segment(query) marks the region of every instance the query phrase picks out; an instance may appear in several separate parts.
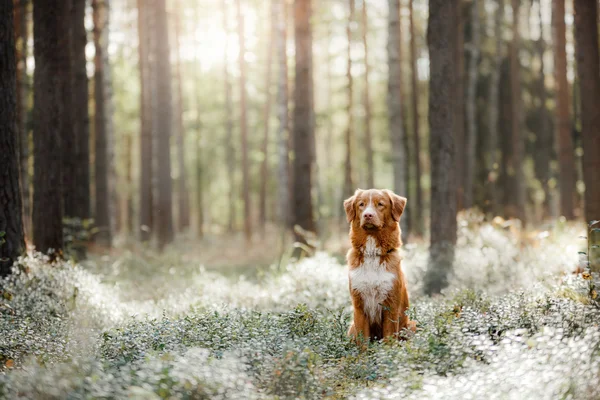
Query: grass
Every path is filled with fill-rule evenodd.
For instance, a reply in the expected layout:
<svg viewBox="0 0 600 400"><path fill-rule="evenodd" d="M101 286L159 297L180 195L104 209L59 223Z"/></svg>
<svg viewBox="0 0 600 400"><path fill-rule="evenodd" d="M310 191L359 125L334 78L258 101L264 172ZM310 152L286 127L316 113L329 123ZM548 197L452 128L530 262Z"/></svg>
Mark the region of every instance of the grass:
<svg viewBox="0 0 600 400"><path fill-rule="evenodd" d="M185 243L179 243L161 256L148 251L121 251L104 257L94 257L82 264L62 263L52 266L39 254L23 258L12 276L0 282L0 397L57 399L120 398L160 399L345 398L563 398L584 399L600 397L596 382L600 376L600 308L589 296L589 281L574 273L581 244L578 227L558 223L544 232L521 232L502 220L490 225L470 216L461 220L455 272L449 288L440 296L429 298L420 293L427 262L426 244L406 245L404 265L412 300L411 317L418 321L419 331L410 341L396 344L373 343L362 353L345 337L351 314L345 266L324 252L290 265L244 269L236 262L236 274L207 266L201 255L184 251Z"/></svg>

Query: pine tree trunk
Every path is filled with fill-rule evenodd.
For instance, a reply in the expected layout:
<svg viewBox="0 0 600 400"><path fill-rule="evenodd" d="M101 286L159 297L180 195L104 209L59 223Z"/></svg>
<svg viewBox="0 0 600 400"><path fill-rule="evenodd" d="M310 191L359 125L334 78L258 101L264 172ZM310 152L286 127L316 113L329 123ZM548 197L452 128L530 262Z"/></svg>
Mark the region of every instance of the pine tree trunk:
<svg viewBox="0 0 600 400"><path fill-rule="evenodd" d="M241 0L236 0L236 5L238 25L238 38L239 48L238 59L240 71L240 76L239 80L240 86L240 138L242 157L242 198L244 206L244 234L246 242L249 243L252 238L252 225L251 216L249 171L248 148L247 108L246 75L245 48L245 28L244 17L241 7Z"/></svg>
<svg viewBox="0 0 600 400"><path fill-rule="evenodd" d="M464 83L465 79L464 56L464 24L462 0L452 1L455 7L453 11L455 17L453 35L455 39L454 47L455 51L454 55L455 71L454 82L455 80L454 90L454 124L455 146L456 155L455 160L457 164L456 168L457 198L457 209L461 210L465 208L464 203L464 191L465 161L466 157L465 152L465 94Z"/></svg>
<svg viewBox="0 0 600 400"><path fill-rule="evenodd" d="M263 119L264 127L261 151L263 155L260 171L259 211L259 219L261 230L264 232L267 220L267 188L269 177L269 163L268 150L270 126L271 108L271 92L272 87L271 83L272 65L274 46L274 42L273 37L275 21L271 21L268 28L267 53L266 58L267 62L265 76L265 99Z"/></svg>
<svg viewBox="0 0 600 400"><path fill-rule="evenodd" d="M223 66L225 87L225 107L226 119L225 123L226 127L225 144L227 163L227 171L229 188L228 215L228 231L233 233L236 223L236 209L235 205L236 201L236 190L235 192L236 183L235 174L236 158L233 133L233 115L232 92L232 85L229 70L229 18L227 4L227 0L223 0L222 4L223 10L223 22L224 30L227 34L224 46L224 62Z"/></svg>
<svg viewBox="0 0 600 400"><path fill-rule="evenodd" d="M150 98L151 94L150 86L151 86L149 60L150 52L149 15L148 9L152 8L152 5L148 3L148 0L138 0L138 28L139 48L138 46L141 95L140 96L140 182L139 205L139 237L142 242L146 242L150 240L152 232L154 228L153 221L153 166L152 103Z"/></svg>
<svg viewBox="0 0 600 400"><path fill-rule="evenodd" d="M373 147L372 144L372 116L370 94L370 67L369 58L368 35L368 21L367 4L366 0L363 0L362 9L362 22L363 28L362 33L362 37L364 53L364 66L365 70L364 75L364 91L363 104L364 106L365 146L367 169L367 186L370 188L375 188L374 175Z"/></svg>
<svg viewBox="0 0 600 400"><path fill-rule="evenodd" d="M479 0L473 0L471 4L471 42L468 49L470 54L468 69L468 77L466 97L467 134L465 138L465 147L464 196L463 203L465 210L474 206L474 188L476 165L476 159L477 139L478 135L477 128L477 96L478 66L480 51L480 35L479 4Z"/></svg>
<svg viewBox="0 0 600 400"><path fill-rule="evenodd" d="M0 207L0 278L8 275L14 262L25 250L24 236L22 220L22 212L21 193L19 183L19 134L18 125L19 117L17 99L17 65L15 47L14 22L14 10L12 1L5 1L0 3L0 66L0 94L0 155Z"/></svg>
<svg viewBox="0 0 600 400"><path fill-rule="evenodd" d="M128 133L125 137L125 164L125 174L126 188L127 186L125 197L125 231L128 235L132 235L134 232L134 214L133 195L132 190L134 186L133 175L132 157L133 143L133 135Z"/></svg>
<svg viewBox="0 0 600 400"><path fill-rule="evenodd" d="M412 150L414 154L415 188L416 197L412 207L412 211L416 222L414 226L414 231L416 235L421 236L424 234L424 220L422 211L424 206L423 192L421 176L422 174L421 153L420 130L419 101L418 73L417 66L417 60L415 28L414 23L413 0L409 0L409 7L410 33L411 75L411 88L412 110L413 146Z"/></svg>
<svg viewBox="0 0 600 400"><path fill-rule="evenodd" d="M158 188L157 205L157 228L158 248L162 249L173 241L174 234L173 227L172 202L172 189L170 147L172 112L171 70L170 59L168 20L166 9L166 0L156 0L156 25L154 30L156 37L157 97L158 101L157 118L157 178Z"/></svg>
<svg viewBox="0 0 600 400"><path fill-rule="evenodd" d="M599 177L600 165L600 64L598 36L598 6L597 2L585 0L574 0L576 54L577 60L577 70L581 87L585 90L580 90L581 106L582 146L584 151L583 158L583 171L585 186L585 221L600 220L600 181Z"/></svg>
<svg viewBox="0 0 600 400"><path fill-rule="evenodd" d="M69 46L64 34L64 18L70 8L70 2L66 1L52 4L44 0L35 0L33 10L34 34L34 55L36 67L34 73L34 98L33 121L34 161L32 222L33 243L37 251L51 254L52 258L60 256L63 246L62 220L63 216L61 164L61 132L66 121L64 117L64 108L71 106L63 96L64 92L55 89L66 81L70 81L70 75L55 72L68 70L65 64L69 62Z"/></svg>
<svg viewBox="0 0 600 400"><path fill-rule="evenodd" d="M183 118L184 110L183 87L182 66L180 51L181 46L180 41L181 30L180 23L180 16L178 10L174 8L173 14L175 33L175 39L176 47L175 51L176 57L177 106L177 134L176 138L177 152L177 161L179 176L178 183L178 227L180 231L184 231L189 228L190 218L190 204L185 157L186 135Z"/></svg>
<svg viewBox="0 0 600 400"><path fill-rule="evenodd" d="M306 231L315 232L315 226L311 193L312 186L312 174L314 134L312 91L312 64L311 27L310 19L311 15L311 0L295 0L294 6L295 48L295 67L293 133L293 149L294 153L293 170L293 195L292 208L294 215L293 223ZM296 240L306 243L304 236L296 234Z"/></svg>
<svg viewBox="0 0 600 400"><path fill-rule="evenodd" d="M91 218L90 205L90 166L89 143L90 124L88 103L89 97L87 70L87 62L85 50L87 43L87 33L85 25L86 0L73 0L72 20L72 50L73 70L72 97L74 136L75 143L74 154L76 167L74 171L75 208L72 213L74 217L84 220Z"/></svg>
<svg viewBox="0 0 600 400"><path fill-rule="evenodd" d="M347 60L346 77L348 86L347 87L347 97L348 101L347 105L346 112L348 118L345 139L345 156L344 179L344 199L352 195L355 188L352 171L352 158L353 138L354 134L353 130L354 126L353 99L352 53L351 51L352 45L352 26L354 22L354 15L355 11L354 0L349 0L349 13L346 25L347 51Z"/></svg>
<svg viewBox="0 0 600 400"><path fill-rule="evenodd" d="M96 240L103 245L110 246L112 241L110 214L111 203L109 183L109 158L108 115L106 100L105 65L103 58L108 45L108 31L107 27L109 10L108 0L92 0L94 25L95 63L94 88L95 111L94 116L95 156L95 224L98 229Z"/></svg>
<svg viewBox="0 0 600 400"><path fill-rule="evenodd" d="M448 84L453 81L455 64L456 47L454 21L458 0L429 0L429 21L427 34L430 58L430 76L429 115L430 138L431 176L431 240L429 266L425 280L425 290L427 294L438 293L448 284L448 275L452 269L457 233L456 213L457 209L455 143L453 132L455 112L454 101L455 88Z"/></svg>
<svg viewBox="0 0 600 400"><path fill-rule="evenodd" d="M204 193L209 191L209 181L205 179L204 164L203 134L202 125L202 93L201 70L198 68L195 75L195 89L196 95L195 99L196 113L196 125L197 127L195 164L196 168L196 204L197 214L196 218L197 226L197 236L200 240L204 237L205 229L205 218L204 211L205 197ZM200 15L200 8L197 3L194 9L194 15L199 21Z"/></svg>
<svg viewBox="0 0 600 400"><path fill-rule="evenodd" d="M575 170L574 147L572 139L569 97L569 85L567 79L566 38L565 13L565 0L553 0L552 15L552 20L554 40L554 64L556 88L556 104L555 111L557 143L559 167L560 212L566 219L574 219L574 200L576 176Z"/></svg>
<svg viewBox="0 0 600 400"><path fill-rule="evenodd" d="M286 0L274 0L275 14L275 18L277 22L277 30L276 41L278 65L278 79L277 102L278 126L277 132L278 144L278 178L279 218L283 226L289 226L290 222L290 193L289 189L290 185L289 172L289 136L288 77L287 54L287 13Z"/></svg>
<svg viewBox="0 0 600 400"><path fill-rule="evenodd" d="M392 160L394 188L395 193L402 195L406 195L407 191L406 160L405 147L405 137L402 109L402 87L401 54L400 52L401 44L400 5L399 0L388 0L388 40L387 45L388 67L387 107L388 111L388 121L392 151ZM401 221L401 225L403 232L403 239L408 232L406 226L407 219L406 216Z"/></svg>

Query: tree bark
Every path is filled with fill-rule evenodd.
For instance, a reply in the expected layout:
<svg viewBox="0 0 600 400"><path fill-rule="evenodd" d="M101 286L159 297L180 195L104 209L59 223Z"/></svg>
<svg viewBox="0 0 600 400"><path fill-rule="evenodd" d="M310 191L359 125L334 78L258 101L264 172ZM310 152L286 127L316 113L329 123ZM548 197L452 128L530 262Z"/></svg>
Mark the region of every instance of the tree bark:
<svg viewBox="0 0 600 400"><path fill-rule="evenodd" d="M465 150L464 191L463 205L466 210L474 206L474 188L476 165L476 159L477 139L478 135L477 128L477 98L478 66L480 51L480 35L479 4L479 0L473 0L471 4L471 42L468 49L470 54L468 69L468 77L466 97L467 134L465 138Z"/></svg>
<svg viewBox="0 0 600 400"><path fill-rule="evenodd" d="M421 237L424 233L424 220L422 210L424 206L422 181L421 178L422 172L421 153L420 130L419 99L418 74L417 63L416 40L414 21L413 0L409 0L410 41L411 67L411 89L413 129L413 140L414 164L416 193L416 197L412 208L415 221L414 228L414 233Z"/></svg>
<svg viewBox="0 0 600 400"><path fill-rule="evenodd" d="M67 68L65 64L69 62L69 46L64 32L65 16L70 8L70 2L63 1L52 4L44 0L35 0L33 10L34 34L34 55L36 67L34 73L34 104L33 115L34 121L33 134L34 148L33 207L32 211L33 243L37 251L50 254L53 259L61 255L63 244L62 220L63 216L62 189L62 165L61 132L66 121L63 110L71 105L63 96L65 92L55 89L70 81L70 76L63 73Z"/></svg>
<svg viewBox="0 0 600 400"><path fill-rule="evenodd" d="M552 9L552 20L554 40L554 64L556 88L556 104L555 111L557 144L559 167L560 211L561 215L570 220L574 218L574 200L576 176L575 170L574 149L572 138L569 96L569 85L567 79L566 40L565 11L565 0L553 0Z"/></svg>
<svg viewBox="0 0 600 400"><path fill-rule="evenodd" d="M600 61L598 37L598 5L596 1L580 0L574 0L576 54L577 64L577 70L581 87L586 89L580 90L581 108L582 146L584 151L583 158L583 171L585 186L585 221L600 220L600 107Z"/></svg>
<svg viewBox="0 0 600 400"><path fill-rule="evenodd" d="M354 0L349 0L349 13L346 25L347 51L347 66L346 70L347 88L347 102L346 112L348 118L345 139L345 156L344 179L344 199L352 195L355 189L354 184L352 166L352 160L353 156L352 152L354 139L353 138L354 134L353 130L354 126L353 99L353 87L352 64L352 26L354 22L355 7Z"/></svg>
<svg viewBox="0 0 600 400"><path fill-rule="evenodd" d="M388 111L388 121L392 151L392 160L394 188L395 193L406 196L407 190L406 161L405 146L405 136L402 109L402 85L401 52L400 53L401 43L400 5L399 0L388 0L388 38L387 45L388 67L387 107ZM407 217L405 216L401 221L401 225L404 239L407 233Z"/></svg>
<svg viewBox="0 0 600 400"><path fill-rule="evenodd" d="M252 238L252 225L251 216L249 171L248 148L247 108L247 103L246 99L247 95L246 82L245 41L245 25L244 16L241 7L241 0L236 0L236 4L238 24L238 34L239 50L238 59L240 71L240 76L239 80L240 86L240 139L242 155L242 197L244 205L244 234L246 242L249 243Z"/></svg>
<svg viewBox="0 0 600 400"><path fill-rule="evenodd" d="M157 214L157 228L158 248L162 249L173 241L172 190L170 146L172 111L171 69L170 58L168 21L166 9L166 0L156 0L156 26L154 30L156 37L156 55L158 107L156 111L158 119L157 124L157 175L158 179Z"/></svg>
<svg viewBox="0 0 600 400"><path fill-rule="evenodd" d="M289 109L287 51L287 13L286 0L274 0L277 25L277 31L276 40L278 64L278 87L277 98L278 128L277 132L278 142L278 178L279 218L283 226L289 226L290 222L290 200L289 157Z"/></svg>
<svg viewBox="0 0 600 400"><path fill-rule="evenodd" d="M227 171L229 187L228 216L228 231L233 232L235 225L235 219L236 215L235 208L236 197L235 188L236 187L235 174L236 157L233 138L233 116L232 93L232 85L229 70L229 20L227 4L227 0L223 0L222 4L223 12L223 24L226 35L224 47L224 67L223 67L225 87L225 108L226 118L225 125L226 127L225 144L227 163Z"/></svg>
<svg viewBox="0 0 600 400"><path fill-rule="evenodd" d="M364 111L365 147L367 167L367 186L370 188L375 188L374 175L373 147L372 144L372 116L370 94L370 67L369 58L368 35L368 22L367 1L363 0L362 9L362 22L363 28L362 33L362 37L364 53L364 66L365 70L364 75L364 92L363 103Z"/></svg>
<svg viewBox="0 0 600 400"><path fill-rule="evenodd" d="M448 276L452 269L457 233L456 213L457 209L455 144L456 138L453 134L455 112L454 101L455 88L449 84L456 75L455 68L456 47L454 21L458 0L429 0L429 21L427 34L430 57L430 84L429 107L431 173L431 234L429 266L425 280L425 290L427 294L439 293L448 284Z"/></svg>
<svg viewBox="0 0 600 400"><path fill-rule="evenodd" d="M112 238L110 215L111 203L109 181L109 149L108 126L108 113L106 101L105 64L104 59L108 46L108 29L109 7L108 0L92 0L94 27L95 61L94 88L95 109L94 118L95 153L95 224L98 229L96 237L97 242L106 246L111 246Z"/></svg>
<svg viewBox="0 0 600 400"><path fill-rule="evenodd" d="M138 4L138 33L139 45L138 49L141 93L140 98L140 172L139 215L139 237L142 242L146 242L150 240L154 226L153 221L153 166L152 103L150 98L151 94L150 86L152 85L150 75L149 63L150 49L149 19L148 10L153 6L146 0L137 0Z"/></svg>
<svg viewBox="0 0 600 400"><path fill-rule="evenodd" d="M464 20L463 15L462 0L452 2L455 7L453 11L455 17L453 35L455 39L454 47L455 51L454 55L455 71L454 82L455 80L454 91L454 131L456 147L455 146L456 155L455 160L457 164L456 168L457 198L457 209L461 210L465 208L464 203L464 178L466 166L465 163L465 146L466 142L465 137L465 94L464 83L465 79L464 56Z"/></svg>
<svg viewBox="0 0 600 400"><path fill-rule="evenodd" d="M295 0L294 7L295 47L295 63L294 104L293 139L294 158L293 163L293 200L294 224L307 231L314 232L316 227L313 216L313 209L311 191L312 187L312 175L314 132L312 103L312 64L311 26L310 22L311 14L311 0ZM305 238L296 232L296 240L306 243Z"/></svg>
<svg viewBox="0 0 600 400"><path fill-rule="evenodd" d="M19 183L19 143L17 92L17 67L15 45L13 5L12 1L0 2L0 74L0 127L0 277L8 275L14 262L25 250L24 236L22 220L22 210L21 193Z"/></svg>

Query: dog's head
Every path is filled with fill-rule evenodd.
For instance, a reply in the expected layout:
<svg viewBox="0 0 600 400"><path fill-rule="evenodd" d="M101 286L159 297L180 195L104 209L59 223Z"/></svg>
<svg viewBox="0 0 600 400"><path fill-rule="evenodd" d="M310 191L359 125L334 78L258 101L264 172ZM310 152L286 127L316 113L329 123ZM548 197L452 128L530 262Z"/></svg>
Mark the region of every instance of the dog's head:
<svg viewBox="0 0 600 400"><path fill-rule="evenodd" d="M374 189L364 190L358 189L353 196L344 201L344 206L348 222L356 228L361 228L366 231L372 231L381 229L384 227L397 225L404 210L407 200L406 198L397 195L389 190L380 190Z"/></svg>

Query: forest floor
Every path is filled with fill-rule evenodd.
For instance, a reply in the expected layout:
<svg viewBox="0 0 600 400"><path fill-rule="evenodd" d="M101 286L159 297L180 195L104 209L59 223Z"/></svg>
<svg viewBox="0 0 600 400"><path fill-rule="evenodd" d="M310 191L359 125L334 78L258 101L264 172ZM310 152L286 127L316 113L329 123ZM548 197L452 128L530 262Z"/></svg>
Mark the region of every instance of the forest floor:
<svg viewBox="0 0 600 400"><path fill-rule="evenodd" d="M408 280L412 303L411 317L418 321L418 332L410 341L394 344L373 343L362 353L345 337L351 314L343 254L344 240L331 242L326 251L294 263L279 255L282 247L277 239L258 244L247 253L240 239L206 240L202 246L184 238L163 254L127 244L107 255L94 255L79 265L67 262L51 266L42 256L28 255L14 274L0 283L0 398L82 399L87 398L188 399L316 398L503 399L587 399L600 397L600 309L589 289L589 275L573 273L581 263L579 252L586 247L584 226L556 222L540 230L524 232L509 223L483 224L475 218L461 219L455 271L448 290L434 298L423 296L421 284L427 263L427 246L423 242L405 245L403 267Z"/></svg>

